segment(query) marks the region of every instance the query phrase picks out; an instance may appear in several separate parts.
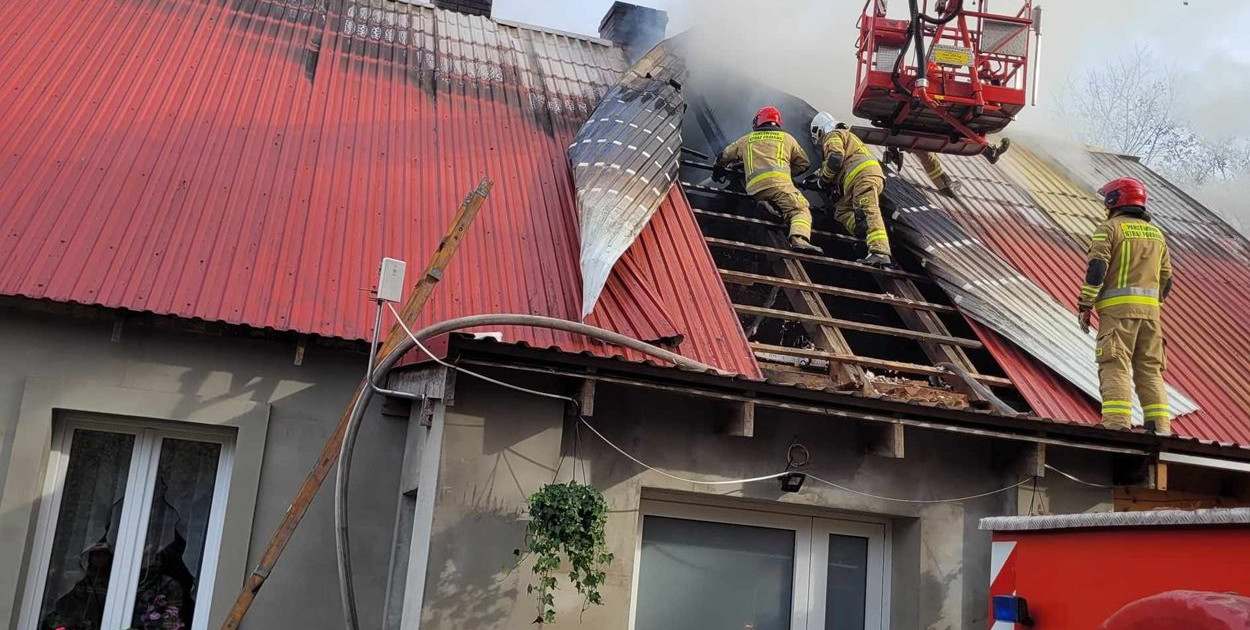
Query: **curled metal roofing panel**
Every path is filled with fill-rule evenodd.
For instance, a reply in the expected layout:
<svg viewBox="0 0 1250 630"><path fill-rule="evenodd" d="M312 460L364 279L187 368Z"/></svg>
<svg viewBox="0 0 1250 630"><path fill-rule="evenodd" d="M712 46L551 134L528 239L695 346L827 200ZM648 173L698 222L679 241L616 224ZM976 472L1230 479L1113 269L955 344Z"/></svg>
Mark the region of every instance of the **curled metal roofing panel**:
<svg viewBox="0 0 1250 630"><path fill-rule="evenodd" d="M1211 440L1243 443L1250 438L1250 382L1244 376L1250 372L1250 327L1244 314L1250 309L1250 242L1180 189L1132 158L1107 153L1090 153L1080 160L1066 159L1060 167L1052 160L1042 159L1009 161L1007 171L1031 190L1040 207L1052 215L1055 225L1063 225L1069 216L1084 215L1089 222L1090 230L1064 251L1057 249L1046 260L1020 261L1020 268L1057 299L1075 301L1074 288L1079 279L1089 232L1105 212L1093 191L1107 180L1131 175L1145 182L1149 190L1149 206L1154 222L1166 232L1172 253L1176 284L1164 311L1164 325L1168 340L1168 379L1197 401L1201 409L1174 422L1177 431ZM1062 188L1084 192L1084 197L1064 195L1063 205L1057 208L1055 190ZM1021 233L1021 239L1040 240L1051 237L1037 230ZM1068 271L1057 271L1047 266L1068 259ZM988 226L995 232L1007 232L1012 227L1001 223Z"/></svg>
<svg viewBox="0 0 1250 630"><path fill-rule="evenodd" d="M897 206L896 221L925 264L964 313L1012 342L1089 396L1099 399L1099 381L1094 357L1094 335L1080 332L1071 309L1053 299L1046 291L997 253L989 241L998 240L1001 247L1004 233L986 230L1011 214L1020 224L1039 226L1048 224L1045 213L1031 204L1027 194L995 176L977 172L979 159L947 159L943 164L962 181L959 202L951 201L926 186L928 179L915 168L905 169L903 174L888 173L886 192ZM1043 243L1022 239L1008 243L1007 247L1031 251L1040 263L1055 259L1054 250ZM1169 399L1177 415L1194 411L1197 405L1175 389L1169 386ZM1140 405L1135 404L1134 418L1141 421Z"/></svg>
<svg viewBox="0 0 1250 630"><path fill-rule="evenodd" d="M1015 146L1000 159L999 167L1015 181L1031 193L1034 201L1044 210L1051 220L1072 242L1077 247L1082 249L1088 245L1089 237L1105 216L1102 201L1092 189L1073 182L1040 156L1029 151L1027 147Z"/></svg>
<svg viewBox="0 0 1250 630"><path fill-rule="evenodd" d="M969 318L971 327L997 361L1022 396L1031 403L1036 413L1043 416L1084 424L1098 424L1101 419L1099 411L1094 405L1091 398L1081 392L1035 358L990 329Z"/></svg>
<svg viewBox="0 0 1250 630"><path fill-rule="evenodd" d="M609 274L619 258L633 243L676 181L682 137L680 128L686 105L681 89L686 64L674 53L672 40L658 44L627 71L603 99L580 130L567 152L577 192L581 246L582 298L582 318L592 312Z"/></svg>

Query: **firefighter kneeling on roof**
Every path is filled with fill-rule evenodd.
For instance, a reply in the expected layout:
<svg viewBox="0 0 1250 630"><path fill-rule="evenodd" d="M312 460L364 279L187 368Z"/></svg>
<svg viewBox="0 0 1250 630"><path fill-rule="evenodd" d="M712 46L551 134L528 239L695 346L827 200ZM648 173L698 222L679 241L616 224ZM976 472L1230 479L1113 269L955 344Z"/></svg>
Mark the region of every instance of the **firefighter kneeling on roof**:
<svg viewBox="0 0 1250 630"><path fill-rule="evenodd" d="M1109 428L1126 429L1131 427L1132 391L1135 383L1147 427L1163 434L1171 434L1169 405L1162 373L1165 368L1165 344L1161 326L1161 306L1167 297L1172 283L1172 269L1169 252L1162 230L1150 224L1151 218L1145 207L1147 199L1145 184L1133 178L1119 178L1099 189L1110 217L1096 229L1091 239L1085 283L1079 295L1079 320L1083 330L1089 332L1092 310L1096 309L1099 317L1096 351L1102 398L1102 425Z"/></svg>
<svg viewBox="0 0 1250 630"><path fill-rule="evenodd" d="M810 165L810 159L795 138L781 129L782 119L780 111L776 107L768 106L758 110L753 120L753 131L727 146L714 164L713 179L725 182L728 178L727 166L740 161L744 164L746 192L757 201L770 205L789 222L789 243L792 250L822 254L821 248L811 244L812 218L809 203L794 184L793 177L806 171Z"/></svg>
<svg viewBox="0 0 1250 630"><path fill-rule="evenodd" d="M835 217L850 234L863 241L867 248L867 256L857 262L882 267L893 266L892 253L878 199L884 187L885 179L880 164L859 138L827 112L819 112L811 121L810 130L813 141L822 153L823 161L817 173L818 185L834 193L834 197L840 196L834 211Z"/></svg>

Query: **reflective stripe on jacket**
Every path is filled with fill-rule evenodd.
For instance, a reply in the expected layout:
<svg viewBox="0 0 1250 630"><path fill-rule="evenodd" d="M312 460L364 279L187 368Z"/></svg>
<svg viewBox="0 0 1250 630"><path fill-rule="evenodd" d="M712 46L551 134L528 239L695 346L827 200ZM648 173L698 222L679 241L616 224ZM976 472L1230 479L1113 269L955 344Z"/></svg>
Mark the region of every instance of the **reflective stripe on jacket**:
<svg viewBox="0 0 1250 630"><path fill-rule="evenodd" d="M848 129L839 128L825 135L820 144L822 155L822 165L818 173L819 177L826 182L837 182L843 191L849 190L854 179L862 173L866 173L882 177L884 176L879 163L861 140ZM831 173L827 165L828 157L832 154L841 156L841 166L838 173Z"/></svg>
<svg viewBox="0 0 1250 630"><path fill-rule="evenodd" d="M725 149L717 161L718 165L742 161L746 175L746 189L749 194L754 194L762 190L780 185L793 185L793 176L806 171L811 163L806 153L794 137L778 128L769 127L756 130L740 138Z"/></svg>
<svg viewBox="0 0 1250 630"><path fill-rule="evenodd" d="M1163 297L1161 293L1172 275L1170 255L1163 232L1139 214L1121 213L1113 216L1101 224L1092 236L1087 261L1101 260L1106 263L1106 272L1101 284L1083 284L1079 299L1081 306L1093 306L1102 314L1110 314L1122 317L1157 317Z"/></svg>

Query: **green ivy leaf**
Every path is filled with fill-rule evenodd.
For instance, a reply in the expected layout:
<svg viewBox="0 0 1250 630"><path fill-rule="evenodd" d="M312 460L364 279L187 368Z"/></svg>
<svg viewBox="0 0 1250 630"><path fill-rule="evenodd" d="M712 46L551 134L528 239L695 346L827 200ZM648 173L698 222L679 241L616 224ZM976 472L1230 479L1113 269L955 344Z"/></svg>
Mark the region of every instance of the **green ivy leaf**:
<svg viewBox="0 0 1250 630"><path fill-rule="evenodd" d="M560 568L562 555L568 564L568 579L577 592L584 596L583 610L589 605L602 605L602 599L598 590L606 580L605 568L613 561L613 555L607 552L604 528L606 523L607 505L600 492L594 487L571 481L566 484L552 484L543 487L527 498L528 511L531 518L526 531L527 555L535 555L532 573L538 578L527 586L527 594L537 594L540 614L535 623L553 623L555 619L554 592L559 586L555 574ZM518 558L522 557L522 551L518 549L512 553Z"/></svg>

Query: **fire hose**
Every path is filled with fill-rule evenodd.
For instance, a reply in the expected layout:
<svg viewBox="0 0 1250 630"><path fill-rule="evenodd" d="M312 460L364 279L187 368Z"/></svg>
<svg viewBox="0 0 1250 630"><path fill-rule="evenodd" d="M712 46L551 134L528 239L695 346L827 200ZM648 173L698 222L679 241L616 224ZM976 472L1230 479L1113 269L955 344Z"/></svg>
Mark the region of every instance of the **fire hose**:
<svg viewBox="0 0 1250 630"><path fill-rule="evenodd" d="M544 328L583 335L608 343L630 349L671 363L683 369L726 375L723 371L656 346L611 331L577 322L543 316L516 314L494 314L453 318L413 332L412 336L419 340L463 329L484 326L520 326ZM359 626L352 574L348 517L348 491L352 456L364 414L373 396L373 389L366 386L351 410L349 421L342 445L335 482L335 535L339 582L347 630L359 630ZM399 359L416 346L416 341L406 336L393 350L379 358L372 372L375 387L385 385L387 374Z"/></svg>

